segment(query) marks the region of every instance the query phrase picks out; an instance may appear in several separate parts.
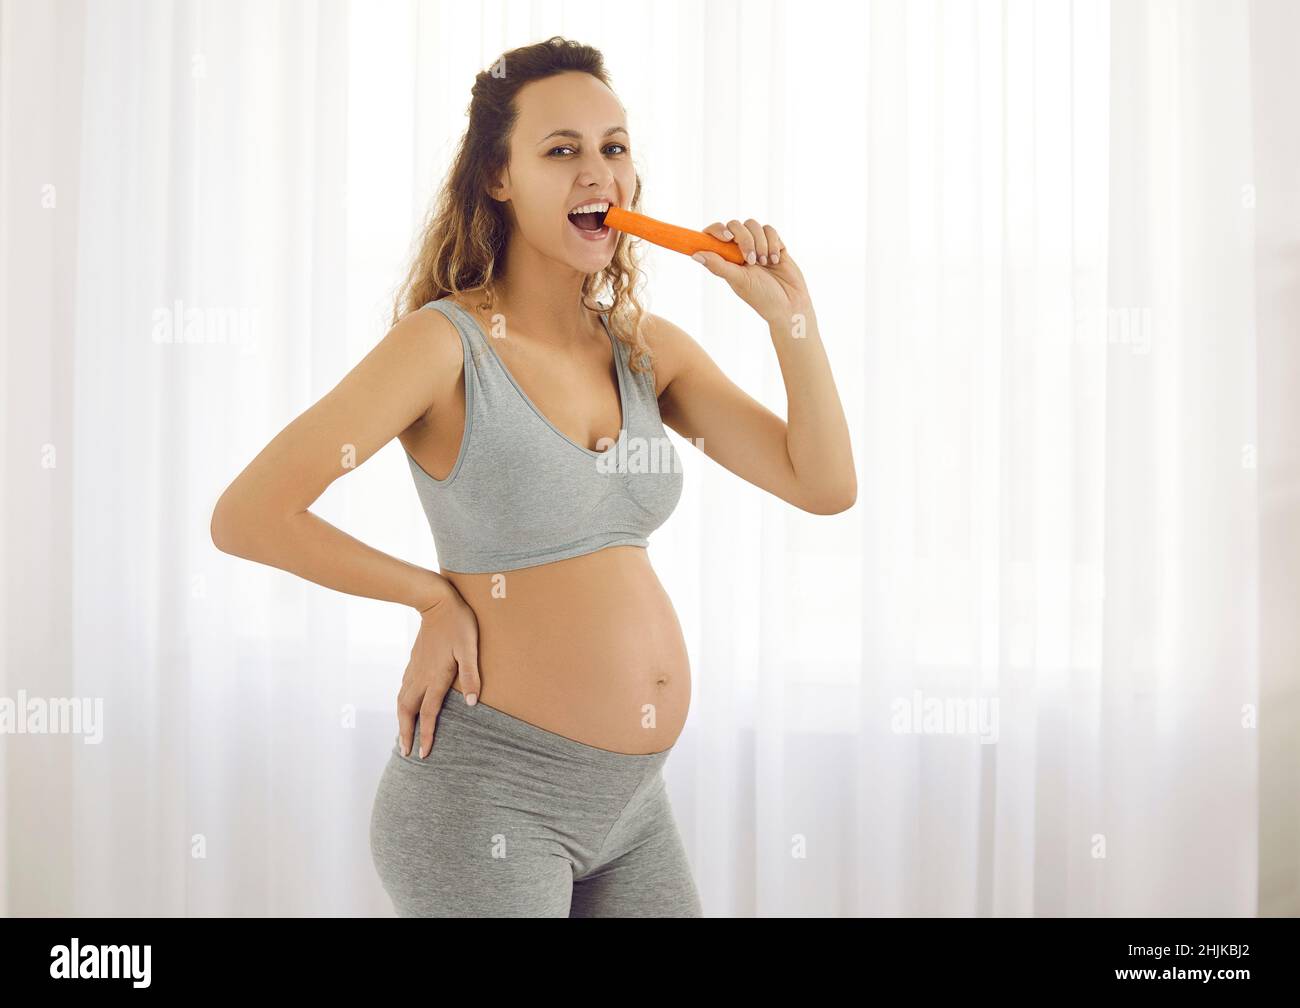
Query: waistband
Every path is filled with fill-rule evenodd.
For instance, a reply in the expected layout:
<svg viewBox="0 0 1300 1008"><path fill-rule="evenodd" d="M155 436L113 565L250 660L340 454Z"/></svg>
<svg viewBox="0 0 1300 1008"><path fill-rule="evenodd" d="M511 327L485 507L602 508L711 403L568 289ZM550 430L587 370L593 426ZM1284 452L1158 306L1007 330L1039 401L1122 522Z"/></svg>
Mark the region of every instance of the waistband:
<svg viewBox="0 0 1300 1008"><path fill-rule="evenodd" d="M525 745L539 747L562 757L609 767L650 768L665 762L673 747L655 753L641 754L622 753L588 745L515 717L480 700L473 705L466 704L464 696L459 690L449 688L441 706L434 742L437 746L437 732L448 720L480 726ZM417 715L412 755L416 753L419 743L419 719Z"/></svg>

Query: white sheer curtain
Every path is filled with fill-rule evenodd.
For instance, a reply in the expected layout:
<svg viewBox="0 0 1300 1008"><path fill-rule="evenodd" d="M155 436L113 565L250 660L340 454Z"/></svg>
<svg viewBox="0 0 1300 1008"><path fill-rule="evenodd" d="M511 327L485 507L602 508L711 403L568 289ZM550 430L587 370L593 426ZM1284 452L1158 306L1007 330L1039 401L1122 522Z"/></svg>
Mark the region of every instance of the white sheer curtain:
<svg viewBox="0 0 1300 1008"><path fill-rule="evenodd" d="M506 49L560 33L601 47L628 111L648 211L689 224L749 215L779 227L808 278L854 436L860 502L841 516L807 516L747 485L682 443L687 489L650 552L686 630L695 680L691 719L664 773L708 915L1253 915L1259 903L1257 454L1251 45L1253 6L1243 2L636 3L352 4L340 2L3 5L3 114L6 312L4 696L102 698L104 740L14 734L2 746L5 912L45 914L390 914L366 843L371 797L393 737L393 700L417 627L402 608L346 595L217 552L207 536L215 496L271 436L330 388L380 336L418 224L463 127L472 76ZM783 415L783 383L764 326L727 288L685 257L650 251L649 308L690 330L733 379ZM313 510L374 547L434 567L429 534L396 443L324 494Z"/></svg>

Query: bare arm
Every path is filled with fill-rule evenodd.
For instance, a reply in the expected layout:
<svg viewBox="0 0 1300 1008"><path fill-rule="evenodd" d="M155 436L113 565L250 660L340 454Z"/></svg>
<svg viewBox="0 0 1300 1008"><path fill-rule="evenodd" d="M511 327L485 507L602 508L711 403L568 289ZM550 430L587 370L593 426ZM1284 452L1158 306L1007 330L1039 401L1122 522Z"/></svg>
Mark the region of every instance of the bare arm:
<svg viewBox="0 0 1300 1008"><path fill-rule="evenodd" d="M219 498L212 515L210 535L221 551L289 571L319 585L358 596L402 603L422 612L456 592L440 575L370 547L307 510L335 479L360 465L391 440L456 391L463 365L460 339L451 323L437 311L419 311L408 314L327 394L289 424L245 468Z"/></svg>
<svg viewBox="0 0 1300 1008"><path fill-rule="evenodd" d="M659 393L663 422L685 437L698 440L704 453L743 479L812 514L834 514L850 508L856 499L856 475L847 425L812 308L807 310L801 335L769 325L786 387L789 421L784 421L733 383L690 335L657 315L646 315L646 338L657 355L656 372L663 386Z"/></svg>

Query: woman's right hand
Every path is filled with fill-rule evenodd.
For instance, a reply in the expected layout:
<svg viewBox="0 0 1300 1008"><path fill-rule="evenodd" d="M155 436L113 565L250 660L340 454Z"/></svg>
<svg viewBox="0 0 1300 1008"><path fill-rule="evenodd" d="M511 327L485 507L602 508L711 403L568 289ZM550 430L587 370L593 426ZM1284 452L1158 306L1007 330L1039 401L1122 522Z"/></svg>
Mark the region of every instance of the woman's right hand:
<svg viewBox="0 0 1300 1008"><path fill-rule="evenodd" d="M478 659L478 628L475 614L458 592L452 590L432 606L421 611L421 624L404 677L397 701L401 753L410 756L415 719L418 712L420 727L420 759L424 759L432 747L437 716L450 685L459 677L459 688L469 704L474 703L480 690Z"/></svg>

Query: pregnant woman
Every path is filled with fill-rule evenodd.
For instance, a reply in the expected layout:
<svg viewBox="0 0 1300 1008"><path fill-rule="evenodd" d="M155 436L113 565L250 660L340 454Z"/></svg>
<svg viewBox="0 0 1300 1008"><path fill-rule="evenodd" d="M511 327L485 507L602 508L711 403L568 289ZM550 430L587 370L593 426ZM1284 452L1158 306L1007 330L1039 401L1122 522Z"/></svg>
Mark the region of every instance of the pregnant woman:
<svg viewBox="0 0 1300 1008"><path fill-rule="evenodd" d="M691 691L687 652L676 614L648 559L648 536L668 518L682 493L682 468L664 423L741 478L810 513L833 514L853 505L856 481L848 431L802 274L772 227L737 219L705 230L747 254L745 266L705 252L703 263L767 322L787 390L789 421L780 419L730 381L685 331L641 309L632 286L640 275L627 237L602 225L608 206L638 210L641 194L625 112L610 88L599 51L557 38L506 53L473 87L468 127L384 338L335 388L276 437L225 492L212 518L218 547L352 594L408 604L422 621L397 699L397 736L374 799L369 833L375 868L399 916L703 916L660 770L685 724ZM438 574L367 547L307 511L328 484L396 438L400 439L436 544Z"/></svg>

